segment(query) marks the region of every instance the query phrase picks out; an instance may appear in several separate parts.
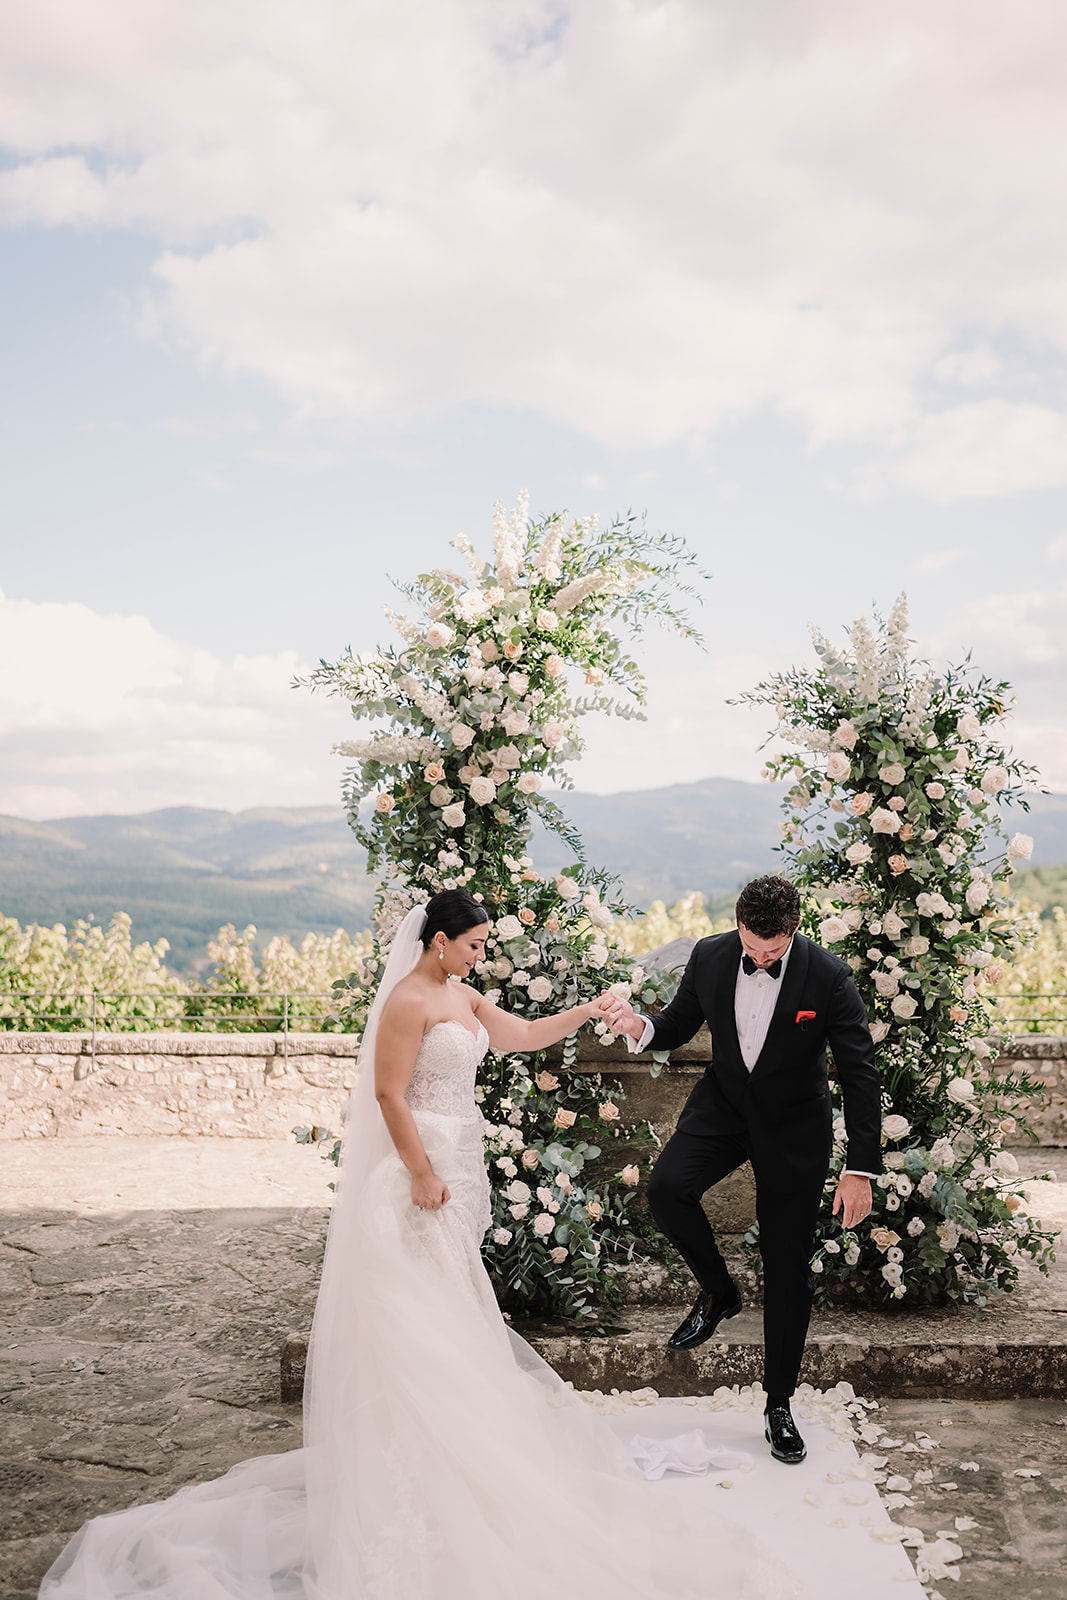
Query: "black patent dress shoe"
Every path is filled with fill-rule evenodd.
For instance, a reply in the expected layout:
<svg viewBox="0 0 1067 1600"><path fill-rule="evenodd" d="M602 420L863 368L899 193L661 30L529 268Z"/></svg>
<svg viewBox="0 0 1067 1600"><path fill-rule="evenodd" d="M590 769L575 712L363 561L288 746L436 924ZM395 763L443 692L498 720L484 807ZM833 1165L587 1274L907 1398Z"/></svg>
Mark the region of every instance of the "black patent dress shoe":
<svg viewBox="0 0 1067 1600"><path fill-rule="evenodd" d="M773 1458L786 1464L798 1464L806 1458L806 1447L797 1429L788 1406L777 1405L768 1408L765 1414L765 1436L770 1444Z"/></svg>
<svg viewBox="0 0 1067 1600"><path fill-rule="evenodd" d="M703 1292L699 1295L688 1315L668 1341L668 1348L676 1350L687 1350L697 1347L711 1338L722 1321L736 1315L743 1307L737 1288L731 1283L729 1292L719 1295Z"/></svg>

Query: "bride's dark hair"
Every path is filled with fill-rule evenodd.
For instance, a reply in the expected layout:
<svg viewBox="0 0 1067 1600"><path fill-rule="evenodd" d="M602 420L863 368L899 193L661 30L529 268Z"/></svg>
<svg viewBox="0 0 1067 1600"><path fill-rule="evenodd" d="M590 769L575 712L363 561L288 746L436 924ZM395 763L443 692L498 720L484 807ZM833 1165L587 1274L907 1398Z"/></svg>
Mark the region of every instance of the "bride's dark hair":
<svg viewBox="0 0 1067 1600"><path fill-rule="evenodd" d="M470 928L490 921L486 910L466 890L457 888L443 891L435 895L426 906L427 919L421 935L423 947L428 949L436 933L441 931L451 941Z"/></svg>

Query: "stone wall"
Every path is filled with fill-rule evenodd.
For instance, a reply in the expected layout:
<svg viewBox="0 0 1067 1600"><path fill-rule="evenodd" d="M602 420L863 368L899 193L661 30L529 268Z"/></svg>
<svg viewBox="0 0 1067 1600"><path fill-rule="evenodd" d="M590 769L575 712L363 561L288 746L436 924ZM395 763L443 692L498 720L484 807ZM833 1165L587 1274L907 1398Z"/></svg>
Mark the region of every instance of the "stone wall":
<svg viewBox="0 0 1067 1600"><path fill-rule="evenodd" d="M339 1127L340 1110L352 1082L357 1046L355 1036L340 1034L163 1034L73 1034L0 1032L0 1139L107 1134L203 1134L247 1138L286 1137L296 1123ZM604 1072L624 1083L626 1120L648 1119L662 1139L669 1133L688 1094L710 1058L711 1040L704 1028L690 1043L675 1053L660 1079L651 1079L647 1066L617 1044L606 1049L583 1039L578 1070ZM999 1066L1024 1066L1042 1080L1046 1092L1029 1114L1043 1145L1067 1145L1067 1036L1024 1035L1017 1038Z"/></svg>

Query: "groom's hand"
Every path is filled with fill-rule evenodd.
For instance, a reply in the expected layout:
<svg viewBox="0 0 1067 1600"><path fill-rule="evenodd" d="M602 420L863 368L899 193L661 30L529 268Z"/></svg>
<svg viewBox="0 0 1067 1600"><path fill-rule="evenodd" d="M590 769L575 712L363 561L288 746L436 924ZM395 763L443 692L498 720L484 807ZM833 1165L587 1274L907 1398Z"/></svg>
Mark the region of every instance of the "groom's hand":
<svg viewBox="0 0 1067 1600"><path fill-rule="evenodd" d="M839 1178L833 1205L833 1215L841 1214L841 1225L846 1230L855 1228L870 1214L872 1207L871 1184L869 1178L846 1172Z"/></svg>
<svg viewBox="0 0 1067 1600"><path fill-rule="evenodd" d="M639 1040L644 1030L644 1021L638 1018L631 1004L620 996L609 991L600 997L604 1008L603 1015L613 1033L620 1034L627 1034Z"/></svg>

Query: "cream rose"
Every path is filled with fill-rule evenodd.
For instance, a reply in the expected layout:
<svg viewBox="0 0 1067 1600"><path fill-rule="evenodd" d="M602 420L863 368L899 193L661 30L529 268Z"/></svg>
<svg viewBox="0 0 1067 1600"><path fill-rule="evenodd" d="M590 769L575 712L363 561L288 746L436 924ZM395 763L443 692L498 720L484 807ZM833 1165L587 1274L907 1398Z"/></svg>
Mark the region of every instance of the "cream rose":
<svg viewBox="0 0 1067 1600"><path fill-rule="evenodd" d="M520 937L524 931L517 917L510 915L506 915L497 921L494 930L498 938L507 941Z"/></svg>
<svg viewBox="0 0 1067 1600"><path fill-rule="evenodd" d="M893 875L901 875L908 870L907 858L900 854L893 854L888 859L888 864Z"/></svg>
<svg viewBox="0 0 1067 1600"><path fill-rule="evenodd" d="M453 745L460 750L466 750L475 739L475 731L464 723L457 723L450 730L450 735Z"/></svg>
<svg viewBox="0 0 1067 1600"><path fill-rule="evenodd" d="M432 762L423 769L424 777L430 784L436 785L442 783L446 775L444 766L438 762Z"/></svg>
<svg viewBox="0 0 1067 1600"><path fill-rule="evenodd" d="M988 902L990 894L990 885L985 879L975 879L968 887L965 894L965 899L968 909L973 913L980 911Z"/></svg>
<svg viewBox="0 0 1067 1600"><path fill-rule="evenodd" d="M608 1122L614 1122L618 1120L620 1115L619 1107L614 1103L610 1101L599 1104L598 1114L601 1121Z"/></svg>
<svg viewBox="0 0 1067 1600"><path fill-rule="evenodd" d="M937 781L931 781L925 785L925 792L928 797L933 800L938 801L944 798L946 793L945 785Z"/></svg>
<svg viewBox="0 0 1067 1600"><path fill-rule="evenodd" d="M513 1236L512 1231L505 1228L499 1227L493 1232L493 1242L499 1246L506 1246L511 1240Z"/></svg>
<svg viewBox="0 0 1067 1600"><path fill-rule="evenodd" d="M545 1070L535 1075L534 1081L540 1091L546 1093L556 1091L560 1086L560 1080L554 1075ZM534 980L539 982L548 980Z"/></svg>
<svg viewBox="0 0 1067 1600"><path fill-rule="evenodd" d="M470 782L469 793L472 801L482 805L492 803L496 798L496 786L490 778L483 776L477 776Z"/></svg>
<svg viewBox="0 0 1067 1600"><path fill-rule="evenodd" d="M870 820L872 831L878 834L896 834L900 828L900 817L895 811L884 808L878 808L873 811Z"/></svg>
<svg viewBox="0 0 1067 1600"><path fill-rule="evenodd" d="M917 1001L909 994L900 994L891 1001L890 1008L894 1015L903 1020L908 1020L914 1016L918 1008Z"/></svg>
<svg viewBox="0 0 1067 1600"><path fill-rule="evenodd" d="M554 1125L561 1130L566 1130L571 1128L577 1120L577 1113L561 1107L557 1109L554 1118Z"/></svg>
<svg viewBox="0 0 1067 1600"><path fill-rule="evenodd" d="M848 847L844 853L847 860L854 865L861 865L870 861L873 853L870 844L865 841L856 841Z"/></svg>
<svg viewBox="0 0 1067 1600"><path fill-rule="evenodd" d="M878 1020L870 1025L870 1031L873 1042L876 1044L880 1043L888 1034L890 1030L890 1026L886 1021Z"/></svg>
<svg viewBox="0 0 1067 1600"><path fill-rule="evenodd" d="M907 1136L911 1129L911 1124L904 1116L893 1113L884 1118L882 1125L883 1136L888 1140L895 1142Z"/></svg>
<svg viewBox="0 0 1067 1600"><path fill-rule="evenodd" d="M532 1192L528 1185L520 1180L514 1180L503 1189L504 1198L513 1203L528 1203L531 1198Z"/></svg>
<svg viewBox="0 0 1067 1600"><path fill-rule="evenodd" d="M965 713L958 718L957 725L957 731L961 738L970 741L977 739L981 736L981 724L978 717L973 713Z"/></svg>
<svg viewBox="0 0 1067 1600"><path fill-rule="evenodd" d="M532 979L527 991L531 999L538 1003L543 1003L551 997L552 987L550 980L543 976L539 976Z"/></svg>
<svg viewBox="0 0 1067 1600"><path fill-rule="evenodd" d="M555 885L557 892L563 900L569 902L579 897L581 889L575 878L569 875L562 875L555 880Z"/></svg>
<svg viewBox="0 0 1067 1600"><path fill-rule="evenodd" d="M538 1151L531 1149L527 1149L522 1153L521 1160L521 1165L526 1169L530 1171L536 1170L540 1163L540 1157Z"/></svg>
<svg viewBox="0 0 1067 1600"><path fill-rule="evenodd" d="M432 805L442 808L450 804L453 798L453 791L447 786L443 784L438 784L430 791L429 800Z"/></svg>
<svg viewBox="0 0 1067 1600"><path fill-rule="evenodd" d="M426 644L433 649L442 649L450 645L455 636L454 631L447 625L442 622L434 622L426 631L424 636Z"/></svg>
<svg viewBox="0 0 1067 1600"><path fill-rule="evenodd" d="M598 1221L602 1215L603 1208L599 1202L595 1200L587 1201L584 1209L592 1221Z"/></svg>
<svg viewBox="0 0 1067 1600"><path fill-rule="evenodd" d="M825 944L837 942L847 937L850 931L848 926L840 916L830 916L821 923L819 930L820 941Z"/></svg>
<svg viewBox="0 0 1067 1600"><path fill-rule="evenodd" d="M540 789L541 780L538 774L531 772L524 772L519 775L516 786L521 793L529 795L536 793Z"/></svg>
<svg viewBox="0 0 1067 1600"><path fill-rule="evenodd" d="M974 1085L967 1079L958 1077L950 1080L946 1086L946 1093L951 1100L958 1104L964 1105L973 1102L975 1098L975 1092Z"/></svg>
<svg viewBox="0 0 1067 1600"><path fill-rule="evenodd" d="M482 642L479 647L480 653L485 661L490 662L496 659L499 652L496 644L493 640L489 639Z"/></svg>
<svg viewBox="0 0 1067 1600"><path fill-rule="evenodd" d="M555 1227L555 1219L550 1213L542 1212L534 1219L533 1226L534 1233L540 1237L545 1237L553 1232Z"/></svg>
<svg viewBox="0 0 1067 1600"><path fill-rule="evenodd" d="M891 763L879 769L878 775L882 782L891 786L895 786L904 782L906 777L906 769L899 763Z"/></svg>
<svg viewBox="0 0 1067 1600"><path fill-rule="evenodd" d="M621 1181L628 1187L634 1187L640 1182L640 1169L636 1164L631 1164L624 1167L620 1174Z"/></svg>
<svg viewBox="0 0 1067 1600"><path fill-rule="evenodd" d="M871 794L864 792L853 796L849 803L849 810L856 816L861 816L871 809L873 798Z"/></svg>
<svg viewBox="0 0 1067 1600"><path fill-rule="evenodd" d="M518 642L509 639L504 642L503 647L503 653L506 658L511 661L517 660L522 657L523 650L523 646Z"/></svg>
<svg viewBox="0 0 1067 1600"><path fill-rule="evenodd" d="M851 750L855 747L858 737L857 730L851 722L846 720L840 720L833 737L843 749Z"/></svg>
<svg viewBox="0 0 1067 1600"><path fill-rule="evenodd" d="M1020 833L1016 833L1008 844L1007 851L1008 859L1012 861L1031 859L1034 844L1033 837Z"/></svg>
<svg viewBox="0 0 1067 1600"><path fill-rule="evenodd" d="M541 609L536 612L535 623L538 629L544 632L553 632L558 625L559 618L555 612L545 609Z"/></svg>
<svg viewBox="0 0 1067 1600"><path fill-rule="evenodd" d="M499 748L494 753L494 760L497 765L509 770L517 769L521 763L521 754L515 745L509 744Z"/></svg>
<svg viewBox="0 0 1067 1600"><path fill-rule="evenodd" d="M897 995L899 991L899 980L895 972L880 970L875 973L875 986L879 995L884 998L891 998Z"/></svg>
<svg viewBox="0 0 1067 1600"><path fill-rule="evenodd" d="M828 776L832 781L840 783L845 781L851 776L851 764L847 756L840 752L833 751L828 754L826 771Z"/></svg>
<svg viewBox="0 0 1067 1600"><path fill-rule="evenodd" d="M980 785L983 792L988 795L996 795L1008 786L1009 776L1005 768L1001 766L994 766L986 771L981 778Z"/></svg>
<svg viewBox="0 0 1067 1600"><path fill-rule="evenodd" d="M442 810L442 820L447 827L457 829L463 827L466 822L466 815L462 804L451 804Z"/></svg>
<svg viewBox="0 0 1067 1600"><path fill-rule="evenodd" d="M884 1252L900 1243L900 1235L884 1226L871 1229L870 1237L878 1250Z"/></svg>
<svg viewBox="0 0 1067 1600"><path fill-rule="evenodd" d="M390 793L385 792L378 795L375 802L377 811L382 814L390 814L395 808L396 802L394 796Z"/></svg>

